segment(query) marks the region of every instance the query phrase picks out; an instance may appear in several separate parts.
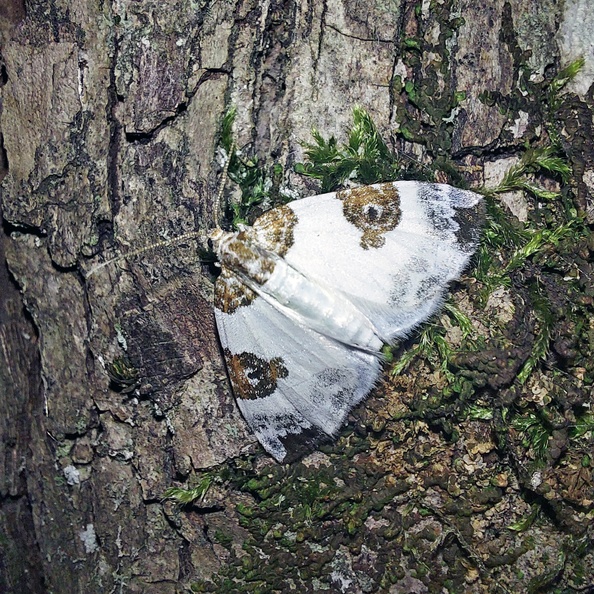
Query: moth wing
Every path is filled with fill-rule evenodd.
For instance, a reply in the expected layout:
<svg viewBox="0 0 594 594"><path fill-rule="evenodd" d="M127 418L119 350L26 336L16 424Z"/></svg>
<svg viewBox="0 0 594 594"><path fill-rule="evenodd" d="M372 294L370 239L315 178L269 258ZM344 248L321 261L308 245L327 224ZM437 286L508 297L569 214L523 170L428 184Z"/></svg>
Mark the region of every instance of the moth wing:
<svg viewBox="0 0 594 594"><path fill-rule="evenodd" d="M432 314L440 305L449 282L457 278L467 265L478 244L484 207L478 194L441 184L402 181L382 184L311 197L295 201L285 206L285 222L281 225L270 225L270 219L256 220L253 232L263 241L272 236L270 228L282 228L283 256L289 264L310 278L346 295L375 325L383 339L387 342L406 336L409 331Z"/></svg>
<svg viewBox="0 0 594 594"><path fill-rule="evenodd" d="M349 411L368 394L379 376L381 365L379 357L337 342L291 320L263 298L258 296L242 283L240 277L224 268L215 286L215 315L231 383L241 412L263 446L278 462L289 461L312 449L319 441L334 435L342 425Z"/></svg>

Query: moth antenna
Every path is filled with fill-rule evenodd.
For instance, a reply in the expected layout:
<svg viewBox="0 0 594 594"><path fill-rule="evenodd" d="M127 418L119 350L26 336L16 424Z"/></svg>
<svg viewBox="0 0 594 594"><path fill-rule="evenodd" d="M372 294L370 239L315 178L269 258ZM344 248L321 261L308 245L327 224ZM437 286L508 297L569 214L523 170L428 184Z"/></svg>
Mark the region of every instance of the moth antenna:
<svg viewBox="0 0 594 594"><path fill-rule="evenodd" d="M213 217L215 224L215 228L220 228L220 215L222 198L225 186L228 176L228 170L236 148L236 143L234 139L231 143L227 159L224 165L220 184L213 210Z"/></svg>
<svg viewBox="0 0 594 594"><path fill-rule="evenodd" d="M192 231L167 240L158 241L127 253L117 256L99 264L90 269L86 276L88 278L103 268L123 260L133 258L143 253L182 242L189 239L204 238L206 234L202 231ZM230 148L228 157L225 163L219 188L214 206L213 216L215 223L215 227L219 229L220 206L230 163L235 149L236 143L233 141Z"/></svg>
<svg viewBox="0 0 594 594"><path fill-rule="evenodd" d="M195 231L193 232L189 232L168 240L162 240L124 254L117 256L97 265L90 270L87 275L87 278L94 274L99 270L107 266L115 263L119 261L129 259L137 256L145 252L169 246L190 239L204 237L204 233L201 231Z"/></svg>

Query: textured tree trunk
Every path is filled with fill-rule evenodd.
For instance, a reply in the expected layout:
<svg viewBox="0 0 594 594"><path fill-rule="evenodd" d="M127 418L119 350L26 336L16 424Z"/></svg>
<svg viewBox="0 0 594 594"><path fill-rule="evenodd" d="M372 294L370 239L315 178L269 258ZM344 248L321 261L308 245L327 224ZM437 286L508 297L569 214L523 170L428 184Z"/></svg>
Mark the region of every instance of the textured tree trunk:
<svg viewBox="0 0 594 594"><path fill-rule="evenodd" d="M2 184L0 256L0 591L61 594L121 592L176 593L192 587L220 591L289 591L373 592L492 591L525 591L532 583L579 588L592 579L592 551L586 543L586 514L591 508L592 470L572 475L587 495L572 499L560 486L556 498L528 488L522 465L497 452L492 429L468 421L463 441L453 444L419 422L401 429L402 443L390 454L381 448L343 460L316 453L304 463L282 469L261 452L235 406L220 353L212 310L212 280L194 244L159 250L88 273L105 259L197 229L209 230L221 165L216 153L223 113L235 105L237 144L270 168L276 161L285 167L283 183L310 195L316 189L291 171L312 128L343 139L356 103L367 109L386 138L426 162L449 154L472 186L498 179L526 140L540 135L538 105L516 102L519 76L529 66L536 82L583 54L587 64L572 85L577 113L564 139L576 170L574 208L587 214L593 185L590 93L594 56L587 44L594 34L594 11L587 0L442 1L218 2L10 0L0 6ZM193 486L210 469L212 486L203 500L184 510L162 499L168 486ZM529 502L541 496L550 515L531 536L542 548L506 527L530 512ZM357 415L356 426L378 429L382 412L383 400L373 397ZM337 524L316 509L332 500L340 501ZM252 510L268 498L257 484L279 495L268 512ZM123 390L122 367L134 369L130 391ZM477 454L491 474L475 480ZM566 552L582 540L585 548L579 560ZM426 137L424 146L404 143L409 134ZM492 381L494 399L512 387ZM509 98L507 112L493 104L496 98ZM466 93L458 108L451 101L457 91ZM311 516L297 518L305 499ZM587 577L576 581L579 562ZM297 501L284 508L291 491Z"/></svg>

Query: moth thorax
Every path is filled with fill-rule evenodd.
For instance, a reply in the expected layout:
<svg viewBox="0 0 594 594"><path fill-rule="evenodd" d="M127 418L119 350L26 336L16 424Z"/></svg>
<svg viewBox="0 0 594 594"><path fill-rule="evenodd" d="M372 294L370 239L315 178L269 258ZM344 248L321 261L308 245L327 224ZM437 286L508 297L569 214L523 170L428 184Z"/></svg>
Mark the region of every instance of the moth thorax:
<svg viewBox="0 0 594 594"><path fill-rule="evenodd" d="M273 254L248 239L244 232L234 233L227 233L221 232L218 236L212 237L221 265L262 285L269 279L276 265L276 260Z"/></svg>

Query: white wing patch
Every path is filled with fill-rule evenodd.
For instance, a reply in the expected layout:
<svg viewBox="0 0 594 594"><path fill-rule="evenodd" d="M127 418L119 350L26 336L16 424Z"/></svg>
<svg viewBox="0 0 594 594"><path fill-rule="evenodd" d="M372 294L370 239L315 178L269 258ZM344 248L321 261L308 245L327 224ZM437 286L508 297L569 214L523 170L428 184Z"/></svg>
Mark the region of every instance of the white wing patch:
<svg viewBox="0 0 594 594"><path fill-rule="evenodd" d="M272 210L259 217L254 226L237 233L214 232L212 238L223 270L216 283L215 314L231 382L241 411L265 449L279 461L288 461L312 449L319 440L336 434L350 410L370 392L380 373L382 344L403 337L438 308L449 282L459 276L477 247L484 207L479 195L444 185L415 182L393 182L306 198Z"/></svg>

